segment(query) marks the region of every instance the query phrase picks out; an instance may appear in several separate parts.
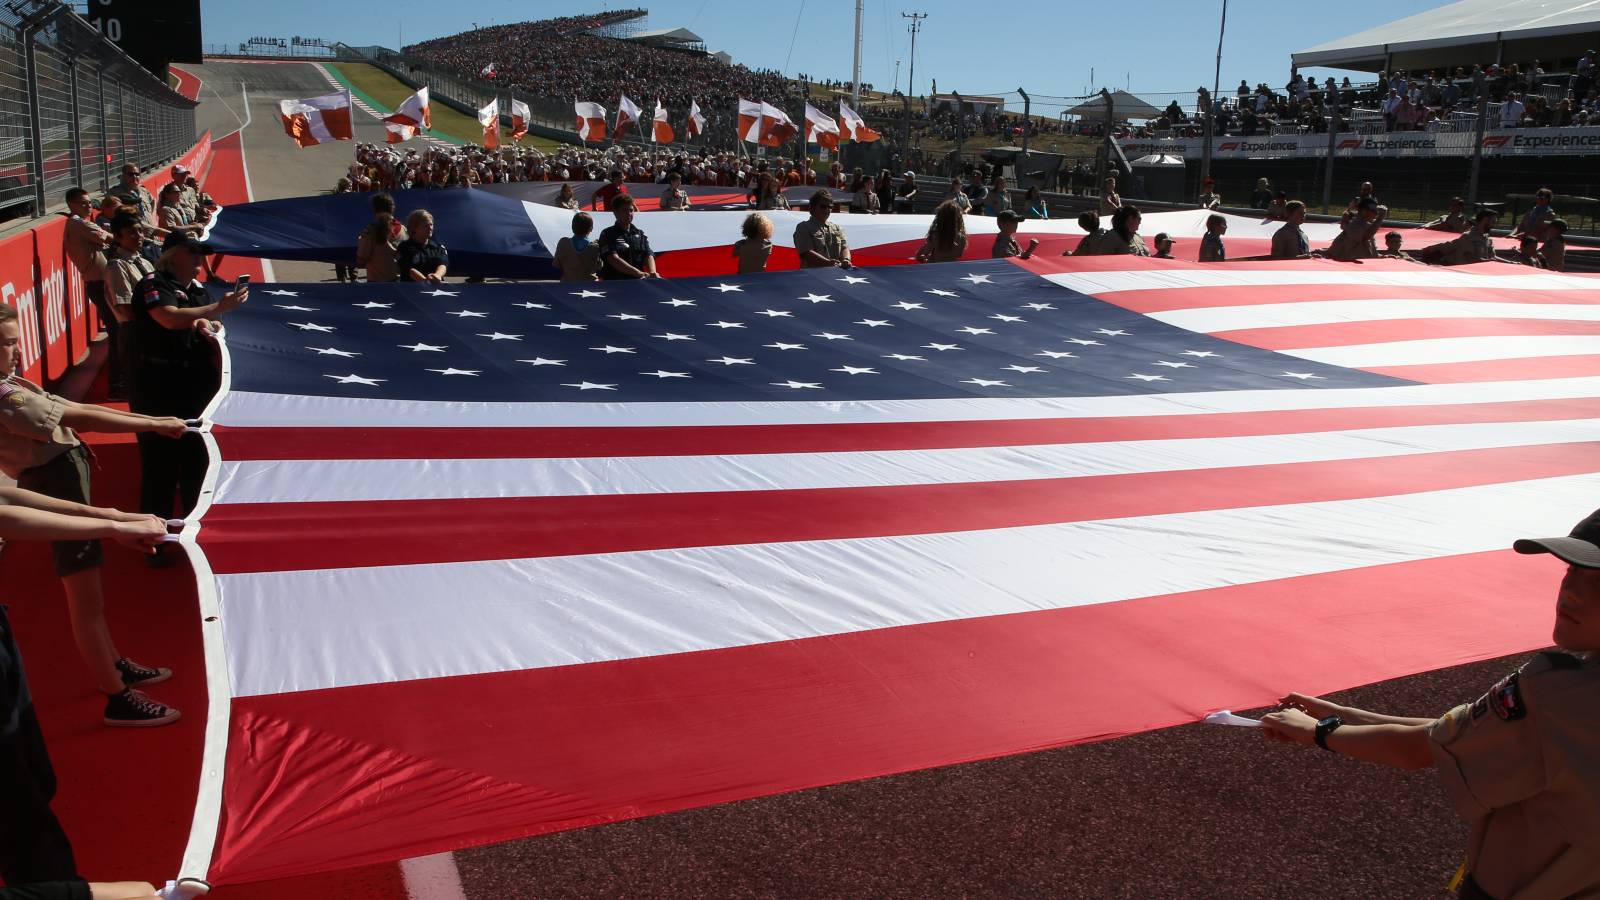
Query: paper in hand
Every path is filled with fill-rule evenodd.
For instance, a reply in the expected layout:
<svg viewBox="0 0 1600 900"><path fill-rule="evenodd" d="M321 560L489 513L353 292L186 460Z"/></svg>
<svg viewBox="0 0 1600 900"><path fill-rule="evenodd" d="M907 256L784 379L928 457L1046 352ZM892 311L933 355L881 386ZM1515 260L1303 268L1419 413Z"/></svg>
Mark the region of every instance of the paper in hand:
<svg viewBox="0 0 1600 900"><path fill-rule="evenodd" d="M1202 721L1208 724L1244 727L1260 727L1260 721L1236 715L1229 710L1220 710L1204 716Z"/></svg>

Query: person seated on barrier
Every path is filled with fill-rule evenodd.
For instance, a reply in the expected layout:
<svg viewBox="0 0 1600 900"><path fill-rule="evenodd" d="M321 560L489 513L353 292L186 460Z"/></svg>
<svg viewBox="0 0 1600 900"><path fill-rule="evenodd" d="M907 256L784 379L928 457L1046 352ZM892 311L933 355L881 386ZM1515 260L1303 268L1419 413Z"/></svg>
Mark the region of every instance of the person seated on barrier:
<svg viewBox="0 0 1600 900"><path fill-rule="evenodd" d="M1444 265L1460 265L1495 260L1495 253L1490 233L1498 218L1497 213L1489 209L1481 209L1475 214L1472 228L1455 239L1425 247L1419 254L1420 260L1426 263Z"/></svg>
<svg viewBox="0 0 1600 900"><path fill-rule="evenodd" d="M946 200L936 210L924 243L913 257L920 262L945 262L959 260L965 252L968 242L963 213L953 201Z"/></svg>
<svg viewBox="0 0 1600 900"><path fill-rule="evenodd" d="M571 223L572 235L559 239L554 255L554 262L560 272L560 282L590 282L599 280L599 248L590 238L594 225L593 217L588 212L576 212Z"/></svg>
<svg viewBox="0 0 1600 900"><path fill-rule="evenodd" d="M1447 213L1427 223L1422 227L1430 229L1459 233L1467 231L1471 225L1464 212L1465 204L1461 197L1455 197L1450 201Z"/></svg>
<svg viewBox="0 0 1600 900"><path fill-rule="evenodd" d="M740 275L765 271L772 251L773 222L766 216L756 211L745 216L742 226L742 238L732 245L732 254L737 260L737 270Z"/></svg>
<svg viewBox="0 0 1600 900"><path fill-rule="evenodd" d="M601 280L618 280L656 278L655 259L647 235L634 225L636 202L632 196L624 193L612 198L610 208L616 222L602 231L597 242L601 266L599 273Z"/></svg>
<svg viewBox="0 0 1600 900"><path fill-rule="evenodd" d="M446 276L449 262L447 250L443 245L433 240L434 219L430 211L418 209L412 212L407 220L408 238L400 242L396 249L396 267L402 281L427 282L436 285L441 283Z"/></svg>

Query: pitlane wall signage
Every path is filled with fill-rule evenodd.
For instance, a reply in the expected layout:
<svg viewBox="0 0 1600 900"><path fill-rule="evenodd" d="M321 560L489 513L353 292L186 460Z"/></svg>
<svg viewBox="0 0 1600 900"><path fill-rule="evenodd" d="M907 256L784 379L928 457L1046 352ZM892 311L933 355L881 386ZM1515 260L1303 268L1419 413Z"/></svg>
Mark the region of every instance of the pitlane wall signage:
<svg viewBox="0 0 1600 900"><path fill-rule="evenodd" d="M1361 157L1388 157L1471 156L1474 133L1393 132L1382 134L1341 133L1334 138L1334 153L1338 156ZM1600 155L1600 126L1486 131L1482 141L1483 156ZM1329 148L1327 134L1303 134L1247 137L1227 136L1213 138L1213 159L1262 159L1326 157ZM1204 141L1199 138L1173 138L1169 139L1124 139L1117 141L1124 155L1132 160L1150 154L1180 155L1187 159L1201 159Z"/></svg>

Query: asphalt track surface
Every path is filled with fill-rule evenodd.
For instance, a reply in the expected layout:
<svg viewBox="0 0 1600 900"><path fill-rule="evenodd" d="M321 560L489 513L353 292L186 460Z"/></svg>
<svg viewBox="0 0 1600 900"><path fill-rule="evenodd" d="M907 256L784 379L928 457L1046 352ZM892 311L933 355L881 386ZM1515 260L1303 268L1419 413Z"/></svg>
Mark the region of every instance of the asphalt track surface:
<svg viewBox="0 0 1600 900"><path fill-rule="evenodd" d="M1399 772L1311 750L1269 744L1252 731L1195 724L1093 743L735 803L456 852L455 859L466 898L601 897L1438 897L1459 863L1466 835L1431 771ZM348 143L297 149L277 120L277 99L329 92L328 84L310 65L212 62L190 69L204 80L200 126L225 135L245 117L240 82L248 84L251 124L243 136L255 199L300 196L329 189L350 162ZM1433 715L1478 696L1524 659L1523 655L1415 675L1335 694L1341 702L1404 715ZM395 872L374 867L332 877L217 891L216 897L404 897ZM1527 559L1528 616L1549 620L1560 569L1546 559ZM332 275L324 264L276 264L278 280L326 280ZM375 121L357 112L357 140L383 140ZM1062 697L1096 690L1096 684L1062 684Z"/></svg>

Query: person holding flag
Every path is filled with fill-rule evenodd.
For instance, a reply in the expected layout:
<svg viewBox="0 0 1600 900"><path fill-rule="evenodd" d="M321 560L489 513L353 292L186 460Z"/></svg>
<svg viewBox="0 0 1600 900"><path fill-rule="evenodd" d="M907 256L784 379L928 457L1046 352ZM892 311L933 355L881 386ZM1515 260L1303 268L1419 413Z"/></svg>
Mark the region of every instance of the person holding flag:
<svg viewBox="0 0 1600 900"><path fill-rule="evenodd" d="M488 150L496 150L499 146L499 112L498 99L496 98L477 111L477 118L483 129L482 146Z"/></svg>

